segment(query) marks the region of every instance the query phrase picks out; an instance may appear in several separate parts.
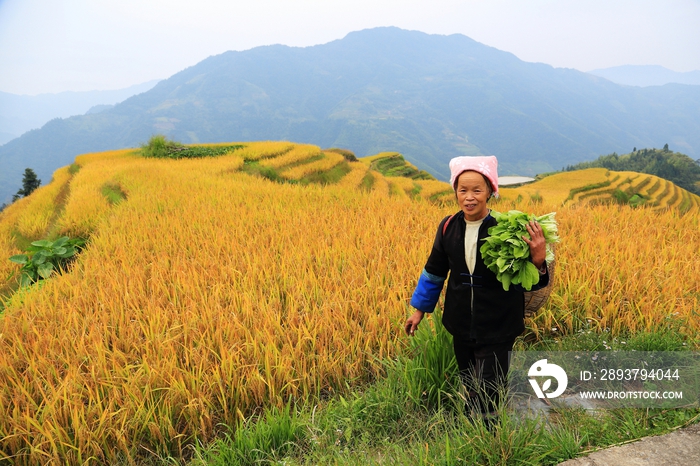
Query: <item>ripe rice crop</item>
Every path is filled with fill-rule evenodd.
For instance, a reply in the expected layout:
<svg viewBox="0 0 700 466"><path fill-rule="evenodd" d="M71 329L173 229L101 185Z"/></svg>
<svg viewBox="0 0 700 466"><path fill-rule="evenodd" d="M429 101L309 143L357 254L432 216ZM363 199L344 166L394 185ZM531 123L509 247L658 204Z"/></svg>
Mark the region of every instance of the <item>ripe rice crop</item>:
<svg viewBox="0 0 700 466"><path fill-rule="evenodd" d="M258 406L335 390L348 381L367 379L382 369L374 358L390 357L398 348L397 324L406 309L405 263L414 276L431 239L431 207L338 189L332 197L322 188L281 185L222 170L214 164L195 170L202 160L137 160L126 153L110 153L102 160L93 156L83 157L77 185L87 192L87 179L95 180L94 196L101 197L97 187L106 179L117 179L129 197L109 212L98 212L90 243L71 273L53 278L10 303L0 324L0 452L16 456L17 465L51 461L76 464L93 457L100 462L114 461L116 453L129 457L149 451L181 455L190 442L211 440L221 422L231 425ZM70 197L66 213L72 212L71 201L90 207L83 194ZM400 244L409 238L424 247L403 249ZM110 172L100 177L89 169L92 164Z"/></svg>
<svg viewBox="0 0 700 466"><path fill-rule="evenodd" d="M337 184L337 186L341 186L345 188L352 189L357 188L366 174L368 170L368 165L357 162L354 162L349 164L351 171L344 176Z"/></svg>
<svg viewBox="0 0 700 466"><path fill-rule="evenodd" d="M280 142L274 141L266 141L264 142L257 142L245 143L245 147L236 151L236 155L247 161L258 160L271 157L277 157L286 153L293 149L296 145L292 143L284 141Z"/></svg>
<svg viewBox="0 0 700 466"><path fill-rule="evenodd" d="M239 172L244 160L238 153L217 158L174 160L144 159L124 150L78 157L82 169L71 179L71 192L59 223L66 231L89 231L91 240L70 271L13 296L0 319L0 457L16 464L95 464L136 461L141 456L182 456L193 442L207 442L259 407L325 395L371 379L382 371L381 361L405 349L402 324L409 311L407 303L429 252L440 219L459 210L454 203L443 207L389 195L387 179L373 171L376 189L369 193L339 185L328 186L279 184ZM527 325L536 338L556 327L559 333L573 333L584 325L614 333L672 327L692 338L700 331L697 252L700 248L700 227L697 215L680 215L679 211L608 205L576 206L501 199L490 206L501 211L516 209L539 215L556 210L561 242L556 249L557 265L551 299ZM0 248L12 249L10 227L27 204L20 200L0 215ZM128 198L112 208L99 190L105 182L117 183Z"/></svg>
<svg viewBox="0 0 700 466"><path fill-rule="evenodd" d="M53 175L52 182L36 189L30 196L26 205L22 210L16 221L16 226L18 233L27 238L38 239L45 234L52 216L56 207L56 199L60 192L71 177L66 166L55 171Z"/></svg>
<svg viewBox="0 0 700 466"><path fill-rule="evenodd" d="M697 313L700 303L700 286L695 278L698 274L697 250L700 245L700 227L697 215L685 215L674 209L655 211L648 207L635 209L625 206L608 206L599 205L562 207L557 214L562 242L557 249L557 266L554 289L545 310L539 313L532 323L534 330L547 332L552 328L572 332L588 321L596 329L608 329L614 334L644 331L649 332L670 326L693 339L700 328L700 317Z"/></svg>
<svg viewBox="0 0 700 466"><path fill-rule="evenodd" d="M299 164L281 172L281 176L286 179L300 179L313 173L326 171L345 161L345 159L342 155L335 152L328 152L326 153L322 153L323 158L312 162Z"/></svg>
<svg viewBox="0 0 700 466"><path fill-rule="evenodd" d="M415 180L416 183L421 186L421 190L418 195L424 199L430 199L431 197L441 193L449 193L452 195L453 191L448 182L433 180Z"/></svg>
<svg viewBox="0 0 700 466"><path fill-rule="evenodd" d="M308 145L295 145L294 148L284 154L261 161L261 165L277 169L290 165L298 163L303 163L305 160L322 155L320 148L318 146Z"/></svg>
<svg viewBox="0 0 700 466"><path fill-rule="evenodd" d="M662 181L664 181L660 178L655 178L654 184L649 187L646 192L646 196L650 197L657 194L659 189L662 185Z"/></svg>
<svg viewBox="0 0 700 466"><path fill-rule="evenodd" d="M502 197L515 199L519 194L526 198L538 192L545 202L555 205L560 205L566 201L569 195L571 189L594 184L602 183L608 180L607 175L609 171L603 168L593 168L589 169L568 172L558 173L553 175L547 176L540 180L515 188L500 188L499 191Z"/></svg>
<svg viewBox="0 0 700 466"><path fill-rule="evenodd" d="M74 237L89 237L97 228L100 223L110 210L111 205L101 193L102 186L108 182L119 185L118 174L129 169L138 170L139 163L134 163L133 158L138 157L127 150L102 153L85 154L76 158L76 162L82 166L81 170L72 177L69 196L62 215L57 223L59 234ZM128 191L127 187L122 187L123 191ZM147 159L154 162L159 159Z"/></svg>
<svg viewBox="0 0 700 466"><path fill-rule="evenodd" d="M375 171L370 171L371 175L373 176L374 180L372 184L372 192L379 196L383 197L387 197L390 195L389 188L389 184L386 177Z"/></svg>
<svg viewBox="0 0 700 466"><path fill-rule="evenodd" d="M388 181L389 185L388 187L389 189L389 196L407 197L406 193L399 183L397 183L392 180L393 181Z"/></svg>
<svg viewBox="0 0 700 466"><path fill-rule="evenodd" d="M683 196L690 196L691 200L684 203L683 211L690 210L695 203L700 201L700 197L681 189L669 181L654 176L632 172L620 172L610 171L603 168L592 168L581 170L554 174L532 183L513 188L501 188L499 191L502 198L515 200L519 198L524 199L536 197L541 201L555 205L589 203L593 204L616 202L616 192L621 191L630 196L637 194L644 196L646 205L664 209L670 207L679 207Z"/></svg>
<svg viewBox="0 0 700 466"><path fill-rule="evenodd" d="M9 275L18 270L17 265L5 259L22 252L18 247L15 239L16 223L25 206L29 203L30 199L23 198L7 206L0 214L0 280L6 281ZM4 286L0 285L0 291Z"/></svg>
<svg viewBox="0 0 700 466"><path fill-rule="evenodd" d="M405 194L411 196L416 195L420 193L419 185L409 178L403 177L388 177L389 182L404 191Z"/></svg>
<svg viewBox="0 0 700 466"><path fill-rule="evenodd" d="M372 164L372 162L375 162L376 160L388 157L400 155L398 152L382 152L371 156L363 157L359 160L362 162L368 165L368 166Z"/></svg>
<svg viewBox="0 0 700 466"><path fill-rule="evenodd" d="M4 284L12 273L18 271L17 265L7 260L10 257L24 252L18 248L13 233L14 227L10 221L11 217L5 213L13 206L8 206L0 215L0 290L4 289ZM13 205L16 205L18 201Z"/></svg>

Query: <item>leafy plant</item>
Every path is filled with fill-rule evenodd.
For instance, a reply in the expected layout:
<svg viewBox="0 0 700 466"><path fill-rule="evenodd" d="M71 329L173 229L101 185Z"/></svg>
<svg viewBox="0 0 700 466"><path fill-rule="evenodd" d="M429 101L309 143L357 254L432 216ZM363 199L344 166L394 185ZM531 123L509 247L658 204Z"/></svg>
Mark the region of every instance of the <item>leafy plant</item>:
<svg viewBox="0 0 700 466"><path fill-rule="evenodd" d="M23 254L11 256L9 260L15 263L22 265L21 274L20 286L27 286L41 279L46 279L55 271L59 272L60 270L64 269L68 262L80 249L84 244L84 240L77 238L71 239L65 236L52 241L44 239L32 242L27 249L28 254Z"/></svg>
<svg viewBox="0 0 700 466"><path fill-rule="evenodd" d="M508 291L511 284L518 284L528 291L539 282L539 272L535 266L530 260L530 249L522 236L529 236L526 226L530 220L535 220L541 225L547 244L558 242L557 229L554 212L537 217L516 210L512 210L505 214L494 211L491 214L499 223L489 228L489 235L480 249L486 266L497 275L497 279L502 283L504 290ZM547 248L547 261L553 260L553 254L550 248Z"/></svg>

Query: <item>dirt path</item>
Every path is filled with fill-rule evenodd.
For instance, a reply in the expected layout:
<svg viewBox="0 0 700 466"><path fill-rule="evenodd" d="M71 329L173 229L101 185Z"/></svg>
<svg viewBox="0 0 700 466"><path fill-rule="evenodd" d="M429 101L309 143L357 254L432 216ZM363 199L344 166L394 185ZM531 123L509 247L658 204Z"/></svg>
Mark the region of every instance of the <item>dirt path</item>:
<svg viewBox="0 0 700 466"><path fill-rule="evenodd" d="M666 465L675 466L700 466L700 424L695 424L664 435L643 438L635 442L619 446L612 447L595 452L587 456L574 459L563 462L558 466L662 466Z"/></svg>

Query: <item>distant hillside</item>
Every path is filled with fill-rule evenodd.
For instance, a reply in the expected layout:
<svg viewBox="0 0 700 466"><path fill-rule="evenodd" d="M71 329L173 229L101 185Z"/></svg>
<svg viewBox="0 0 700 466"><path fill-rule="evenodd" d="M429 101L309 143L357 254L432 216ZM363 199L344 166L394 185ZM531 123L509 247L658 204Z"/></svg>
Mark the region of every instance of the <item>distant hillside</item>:
<svg viewBox="0 0 700 466"><path fill-rule="evenodd" d="M52 94L41 94L33 96L11 94L0 91L0 146L30 130L40 128L49 121L55 118L65 118L76 115L82 115L89 111L96 106L111 105L118 103L132 96L152 89L159 82L156 80L116 90L73 92L64 92Z"/></svg>
<svg viewBox="0 0 700 466"><path fill-rule="evenodd" d="M567 171L598 167L619 171L631 171L654 175L666 179L691 192L700 195L700 159L694 161L685 154L669 151L667 145L664 149L641 149L627 154L621 155L614 153L602 156L595 160L566 167Z"/></svg>
<svg viewBox="0 0 700 466"><path fill-rule="evenodd" d="M602 77L618 84L644 87L649 86L659 86L671 83L694 85L700 85L700 70L685 72L678 72L670 70L661 66L651 65L625 65L620 66L589 71L590 74Z"/></svg>
<svg viewBox="0 0 700 466"><path fill-rule="evenodd" d="M448 160L456 155L497 154L501 174L535 175L594 158L603 153L628 151L633 147L653 147L668 143L693 157L700 156L700 87L677 85L647 88L620 86L586 73L520 61L516 56L481 44L462 35L440 36L392 28L378 28L348 34L344 39L312 47L298 48L275 45L238 52L227 52L207 59L163 81L149 91L99 113L49 121L42 129L30 132L0 147L0 203L18 190L23 170L31 166L42 180L48 181L54 169L70 163L77 154L136 146L158 132L186 143L264 140L293 140L325 147L346 147L361 157L388 151L399 151L410 163L440 179L448 179Z"/></svg>

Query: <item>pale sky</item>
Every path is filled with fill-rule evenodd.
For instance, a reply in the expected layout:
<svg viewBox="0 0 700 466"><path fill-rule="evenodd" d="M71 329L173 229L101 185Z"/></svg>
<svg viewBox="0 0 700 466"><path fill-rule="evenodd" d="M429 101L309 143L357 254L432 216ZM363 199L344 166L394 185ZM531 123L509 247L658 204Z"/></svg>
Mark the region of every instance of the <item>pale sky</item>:
<svg viewBox="0 0 700 466"><path fill-rule="evenodd" d="M343 38L349 32L380 26L392 26L434 34L462 34L487 45L513 53L522 60L587 71L621 65L659 65L680 72L700 69L700 0L283 0L0 0L0 91L30 95L70 91L118 89L156 79L166 78L208 57L230 50L246 50L257 46L273 44L308 46Z"/></svg>

